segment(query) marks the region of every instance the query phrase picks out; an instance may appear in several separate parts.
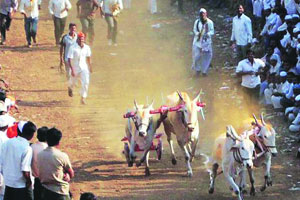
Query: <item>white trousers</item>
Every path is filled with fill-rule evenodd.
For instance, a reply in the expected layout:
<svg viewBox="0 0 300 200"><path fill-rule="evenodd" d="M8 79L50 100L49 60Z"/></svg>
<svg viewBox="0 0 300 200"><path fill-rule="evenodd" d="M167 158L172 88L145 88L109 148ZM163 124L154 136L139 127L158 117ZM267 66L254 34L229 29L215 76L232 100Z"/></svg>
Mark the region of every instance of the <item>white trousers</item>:
<svg viewBox="0 0 300 200"><path fill-rule="evenodd" d="M300 130L300 113L298 113L296 117L293 121L291 125L289 126L289 130L292 132L299 132Z"/></svg>
<svg viewBox="0 0 300 200"><path fill-rule="evenodd" d="M88 69L85 69L78 73L77 74L76 72L74 77L71 75L69 79L69 86L72 90L73 89L78 81L82 82L81 83L81 88L80 93L81 97L86 98L88 93L89 81L90 77L90 73Z"/></svg>
<svg viewBox="0 0 300 200"><path fill-rule="evenodd" d="M123 0L123 5L125 9L127 9L131 8L131 0Z"/></svg>
<svg viewBox="0 0 300 200"><path fill-rule="evenodd" d="M265 104L267 105L271 105L272 104L271 99L271 95L272 97L273 90L269 88L268 88L264 90L264 94Z"/></svg>
<svg viewBox="0 0 300 200"><path fill-rule="evenodd" d="M271 96L271 100L272 104L275 109L278 108L282 108L282 104L281 106L280 101L282 97L278 96Z"/></svg>
<svg viewBox="0 0 300 200"><path fill-rule="evenodd" d="M198 72L202 71L201 72L206 74L210 65L212 58L212 51L201 51L200 48L195 45L193 45L192 54L193 59L192 64L192 69Z"/></svg>
<svg viewBox="0 0 300 200"><path fill-rule="evenodd" d="M149 9L151 14L153 14L157 13L157 0L149 0Z"/></svg>

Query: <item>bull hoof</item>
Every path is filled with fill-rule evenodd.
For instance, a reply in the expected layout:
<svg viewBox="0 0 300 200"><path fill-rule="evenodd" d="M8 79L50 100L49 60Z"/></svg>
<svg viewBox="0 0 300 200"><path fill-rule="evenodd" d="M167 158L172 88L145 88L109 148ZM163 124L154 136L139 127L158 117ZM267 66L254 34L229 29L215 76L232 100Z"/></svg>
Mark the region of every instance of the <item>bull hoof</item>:
<svg viewBox="0 0 300 200"><path fill-rule="evenodd" d="M175 165L177 164L177 160L174 158L172 158L172 164Z"/></svg>
<svg viewBox="0 0 300 200"><path fill-rule="evenodd" d="M272 186L272 181L268 181L267 184L267 186Z"/></svg>
<svg viewBox="0 0 300 200"><path fill-rule="evenodd" d="M255 188L251 188L250 190L250 194L251 196L255 196L256 193Z"/></svg>
<svg viewBox="0 0 300 200"><path fill-rule="evenodd" d="M214 192L214 188L209 188L209 192L208 190L209 194L213 194Z"/></svg>
<svg viewBox="0 0 300 200"><path fill-rule="evenodd" d="M141 166L141 162L136 162L136 167L140 167Z"/></svg>
<svg viewBox="0 0 300 200"><path fill-rule="evenodd" d="M192 177L193 175L194 174L190 171L187 172L187 177Z"/></svg>
<svg viewBox="0 0 300 200"><path fill-rule="evenodd" d="M262 192L266 190L266 186L262 186L260 189L261 193Z"/></svg>
<svg viewBox="0 0 300 200"><path fill-rule="evenodd" d="M248 193L246 189L242 189L241 192L243 194L247 194Z"/></svg>
<svg viewBox="0 0 300 200"><path fill-rule="evenodd" d="M149 168L145 168L145 176L150 176L151 175L150 170Z"/></svg>

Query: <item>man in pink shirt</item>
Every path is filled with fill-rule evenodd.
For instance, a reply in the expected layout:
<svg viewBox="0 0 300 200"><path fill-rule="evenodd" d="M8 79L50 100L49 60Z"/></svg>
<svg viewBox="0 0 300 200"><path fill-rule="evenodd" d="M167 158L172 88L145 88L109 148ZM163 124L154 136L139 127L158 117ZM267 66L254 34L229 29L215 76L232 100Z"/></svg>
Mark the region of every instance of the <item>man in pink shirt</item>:
<svg viewBox="0 0 300 200"><path fill-rule="evenodd" d="M48 129L47 127L42 127L38 129L37 134L38 142L35 143L31 145L33 151L32 166L32 175L33 175L35 179L34 184L34 199L38 199L37 200L41 199L41 194L42 186L39 177L39 170L37 166L37 157L39 153L48 147L47 143L46 142L46 137Z"/></svg>

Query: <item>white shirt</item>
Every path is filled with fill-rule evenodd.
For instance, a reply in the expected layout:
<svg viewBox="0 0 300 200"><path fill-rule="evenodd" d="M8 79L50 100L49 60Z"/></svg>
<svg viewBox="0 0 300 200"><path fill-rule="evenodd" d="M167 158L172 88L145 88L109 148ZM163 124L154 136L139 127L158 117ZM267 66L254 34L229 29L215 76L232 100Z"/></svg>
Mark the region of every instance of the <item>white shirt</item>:
<svg viewBox="0 0 300 200"><path fill-rule="evenodd" d="M207 22L204 24L203 25L200 19L195 20L193 31L194 32L194 36L193 45L195 45L200 48L204 51L211 51L212 49L212 38L211 38L214 34L214 27L213 22L209 19L207 17ZM199 35L202 34L202 36L200 36L200 41L199 39Z"/></svg>
<svg viewBox="0 0 300 200"><path fill-rule="evenodd" d="M284 4L287 11L287 13L288 15L297 14L296 4L294 0L284 0Z"/></svg>
<svg viewBox="0 0 300 200"><path fill-rule="evenodd" d="M13 188L22 188L26 187L26 181L24 177L23 176L23 171L27 172L31 172L32 150L32 149L29 145L29 143L25 138L18 136L17 137L7 140L3 145L1 149L0 162L0 168L2 172L4 178L5 184L6 185Z"/></svg>
<svg viewBox="0 0 300 200"><path fill-rule="evenodd" d="M50 0L49 2L49 6L48 6L50 14L53 15L58 18L62 18L67 17L68 13L65 9L70 10L72 6L69 0Z"/></svg>
<svg viewBox="0 0 300 200"><path fill-rule="evenodd" d="M39 141L35 143L31 145L31 147L33 152L32 163L32 173L34 177L39 177L39 170L37 166L37 157L39 153L48 147L47 143L45 142L41 142Z"/></svg>
<svg viewBox="0 0 300 200"><path fill-rule="evenodd" d="M282 46L282 47L286 48L288 44L290 44L292 40L291 41L291 37L288 31L287 34L283 37L284 38L280 40L280 42Z"/></svg>
<svg viewBox="0 0 300 200"><path fill-rule="evenodd" d="M103 8L103 12L108 14L112 14L112 10L111 9L114 4L119 4L120 8L121 11L123 8L123 4L122 0L98 0L99 5Z"/></svg>
<svg viewBox="0 0 300 200"><path fill-rule="evenodd" d="M266 22L263 29L260 34L261 35L265 35L267 33L269 35L273 34L277 31L278 27L280 27L282 24L281 20L279 16L280 15L274 14L276 13L271 13L270 15L266 17Z"/></svg>
<svg viewBox="0 0 300 200"><path fill-rule="evenodd" d="M245 15L243 14L242 14L239 19L237 15L233 18L232 29L231 41L236 41L236 44L239 45L244 46L252 42L252 30L251 19Z"/></svg>
<svg viewBox="0 0 300 200"><path fill-rule="evenodd" d="M257 17L262 17L263 5L263 0L252 0L253 8L253 15Z"/></svg>
<svg viewBox="0 0 300 200"><path fill-rule="evenodd" d="M266 8L271 8L275 7L276 0L263 0L263 7Z"/></svg>
<svg viewBox="0 0 300 200"><path fill-rule="evenodd" d="M245 59L239 62L237 67L236 69L236 73L243 72L258 72L259 68L264 67L265 67L265 63L260 59L258 59L254 58L253 66L251 63L248 59ZM242 83L241 85L248 88L254 88L261 83L261 80L259 74L258 76L254 75L243 75L242 78Z"/></svg>
<svg viewBox="0 0 300 200"><path fill-rule="evenodd" d="M19 11L22 13L24 13L28 16L27 17L37 18L39 16L39 12L38 5L41 5L41 0L21 0L19 7Z"/></svg>
<svg viewBox="0 0 300 200"><path fill-rule="evenodd" d="M70 57L72 66L76 74L84 70L88 70L88 67L86 59L87 57L91 57L91 51L89 46L85 44L84 45L82 48L77 44L79 43L76 43L70 47L68 54L68 60Z"/></svg>
<svg viewBox="0 0 300 200"><path fill-rule="evenodd" d="M76 33L74 37L71 37L69 33L63 36L61 41L61 45L64 45L65 47L64 54L64 58L67 63L68 59L69 58L67 58L69 50L72 45L76 43L77 38L77 34Z"/></svg>

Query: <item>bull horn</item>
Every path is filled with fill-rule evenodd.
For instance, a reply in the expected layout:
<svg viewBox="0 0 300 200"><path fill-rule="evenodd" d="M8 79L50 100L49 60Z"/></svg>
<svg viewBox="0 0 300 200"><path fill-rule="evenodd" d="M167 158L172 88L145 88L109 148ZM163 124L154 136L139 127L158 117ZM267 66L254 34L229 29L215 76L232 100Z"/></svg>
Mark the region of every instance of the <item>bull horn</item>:
<svg viewBox="0 0 300 200"><path fill-rule="evenodd" d="M134 98L134 104L136 109L138 109L138 105L136 100Z"/></svg>
<svg viewBox="0 0 300 200"><path fill-rule="evenodd" d="M177 93L180 99L183 101L183 96L182 98L181 91L180 93L177 89Z"/></svg>
<svg viewBox="0 0 300 200"><path fill-rule="evenodd" d="M266 124L264 120L263 113L264 115L263 111L260 115L260 118L263 126L267 125Z"/></svg>
<svg viewBox="0 0 300 200"><path fill-rule="evenodd" d="M255 123L257 126L261 126L258 121L254 113L252 115L255 121Z"/></svg>
<svg viewBox="0 0 300 200"><path fill-rule="evenodd" d="M148 107L152 107L154 103L154 101L153 99L151 103Z"/></svg>
<svg viewBox="0 0 300 200"><path fill-rule="evenodd" d="M198 94L194 100L196 102L200 101L200 96L202 93L202 91L199 91Z"/></svg>

